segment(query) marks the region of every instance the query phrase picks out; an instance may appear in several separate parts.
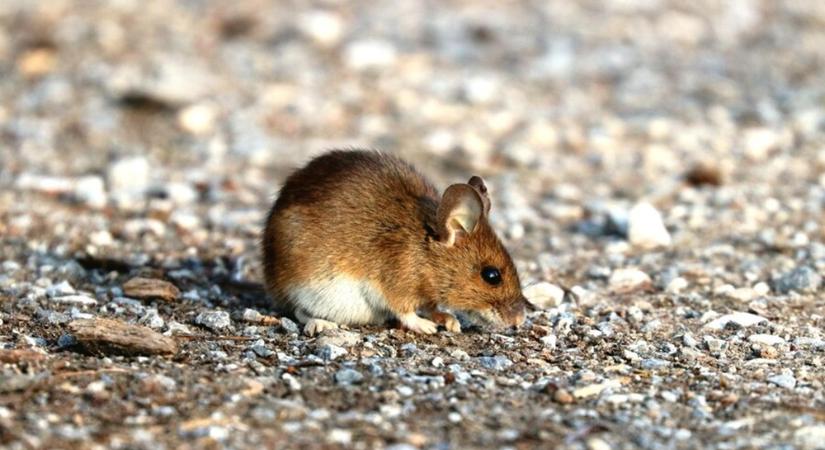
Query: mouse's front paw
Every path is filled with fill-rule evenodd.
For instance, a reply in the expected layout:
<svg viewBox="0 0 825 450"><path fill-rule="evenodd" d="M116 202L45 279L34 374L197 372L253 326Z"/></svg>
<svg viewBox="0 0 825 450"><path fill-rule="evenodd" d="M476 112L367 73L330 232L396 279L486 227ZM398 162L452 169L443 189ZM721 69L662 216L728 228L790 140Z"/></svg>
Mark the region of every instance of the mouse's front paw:
<svg viewBox="0 0 825 450"><path fill-rule="evenodd" d="M438 311L434 311L432 314L432 318L435 322L444 326L447 331L455 333L461 333L461 327L460 323L456 317L450 313Z"/></svg>
<svg viewBox="0 0 825 450"><path fill-rule="evenodd" d="M425 334L434 334L437 330L437 324L429 320L420 317L414 313L409 313L400 318L403 326L408 329L415 332Z"/></svg>

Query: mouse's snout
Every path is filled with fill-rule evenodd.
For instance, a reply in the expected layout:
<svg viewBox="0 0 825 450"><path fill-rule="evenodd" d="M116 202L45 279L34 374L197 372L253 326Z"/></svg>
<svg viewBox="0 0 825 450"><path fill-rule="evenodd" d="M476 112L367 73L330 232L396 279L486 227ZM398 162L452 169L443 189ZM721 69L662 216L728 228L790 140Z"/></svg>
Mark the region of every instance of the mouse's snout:
<svg viewBox="0 0 825 450"><path fill-rule="evenodd" d="M523 295L521 295L510 303L508 307L501 311L501 315L506 325L516 327L521 325L525 319L527 310L532 308L532 306Z"/></svg>

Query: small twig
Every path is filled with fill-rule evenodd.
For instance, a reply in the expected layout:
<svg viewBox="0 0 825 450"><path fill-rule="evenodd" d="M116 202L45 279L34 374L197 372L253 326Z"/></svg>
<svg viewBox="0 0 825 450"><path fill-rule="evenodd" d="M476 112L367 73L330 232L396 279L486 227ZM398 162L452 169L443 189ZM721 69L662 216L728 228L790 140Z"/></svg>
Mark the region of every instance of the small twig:
<svg viewBox="0 0 825 450"><path fill-rule="evenodd" d="M198 335L174 335L173 338L187 340L220 340L243 341L250 341L260 339L256 337L238 336L220 336Z"/></svg>

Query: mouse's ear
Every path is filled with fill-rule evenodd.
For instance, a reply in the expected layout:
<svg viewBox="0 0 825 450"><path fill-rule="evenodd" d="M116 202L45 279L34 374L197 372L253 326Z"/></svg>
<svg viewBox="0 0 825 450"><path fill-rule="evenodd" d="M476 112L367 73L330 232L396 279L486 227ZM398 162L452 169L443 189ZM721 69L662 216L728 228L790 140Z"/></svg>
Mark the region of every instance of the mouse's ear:
<svg viewBox="0 0 825 450"><path fill-rule="evenodd" d="M483 213L484 204L480 195L476 189L468 184L455 184L448 187L443 194L437 213L438 228L440 240L447 245L451 246L464 237L474 231Z"/></svg>
<svg viewBox="0 0 825 450"><path fill-rule="evenodd" d="M490 210L491 204L490 199L488 194L488 190L482 178L474 175L469 179L468 184L477 190L481 197L484 208L484 213L488 215Z"/></svg>

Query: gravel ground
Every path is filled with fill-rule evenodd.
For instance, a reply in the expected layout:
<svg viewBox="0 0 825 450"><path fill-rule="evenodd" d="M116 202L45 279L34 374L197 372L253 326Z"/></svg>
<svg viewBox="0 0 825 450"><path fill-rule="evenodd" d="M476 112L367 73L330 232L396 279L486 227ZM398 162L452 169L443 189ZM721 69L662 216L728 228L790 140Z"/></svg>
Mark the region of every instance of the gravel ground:
<svg viewBox="0 0 825 450"><path fill-rule="evenodd" d="M395 2L281 1L140 1L2 0L0 12L0 446L4 448L547 448L591 449L628 448L825 448L825 72L825 3L813 1L609 0ZM329 332L311 339L269 305L260 286L259 234L264 214L288 171L328 147L373 146L416 162L440 186L480 173L491 188L494 221L520 268L527 295L542 306L517 332L477 329L422 337L399 329L366 328Z"/></svg>

